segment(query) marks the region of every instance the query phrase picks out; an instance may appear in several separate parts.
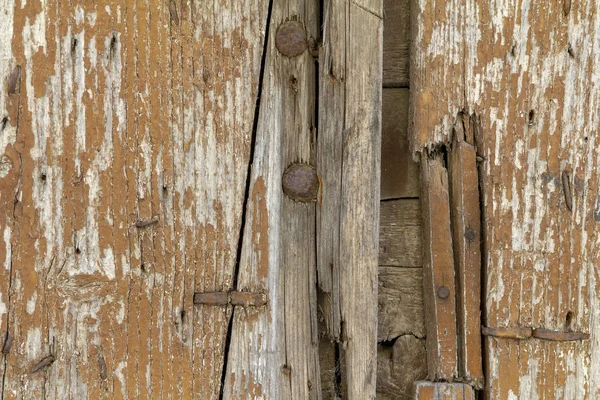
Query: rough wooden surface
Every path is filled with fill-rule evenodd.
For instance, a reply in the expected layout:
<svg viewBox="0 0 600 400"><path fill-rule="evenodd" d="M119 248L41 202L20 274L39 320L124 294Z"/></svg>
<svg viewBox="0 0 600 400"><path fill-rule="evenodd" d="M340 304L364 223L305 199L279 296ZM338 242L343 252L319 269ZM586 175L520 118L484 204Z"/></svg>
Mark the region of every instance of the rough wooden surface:
<svg viewBox="0 0 600 400"><path fill-rule="evenodd" d="M383 50L384 54L383 67L383 83L384 87L409 87L409 59L410 37L410 0L384 0L384 19Z"/></svg>
<svg viewBox="0 0 600 400"><path fill-rule="evenodd" d="M448 157L449 170L451 185L451 209L454 257L455 262L457 299L456 298L459 369L459 375L463 382L469 383L481 390L484 381L482 361L481 336L481 255L481 228L479 194L479 186L476 149L473 144L474 139L470 129L464 129L464 125L469 123L468 117L464 121L461 113L455 127L455 137Z"/></svg>
<svg viewBox="0 0 600 400"><path fill-rule="evenodd" d="M231 288L235 267L268 1L218 3L150 0L125 2L0 1L0 99L0 198L2 203L0 261L0 329L14 339L10 350L0 363L2 398L169 398L192 393L201 399L218 397L230 308L193 306L194 291L223 291ZM158 222L143 227L139 223L158 216Z"/></svg>
<svg viewBox="0 0 600 400"><path fill-rule="evenodd" d="M318 351L318 335L316 321L315 202L297 202L285 195L282 188L282 174L292 162L314 163L315 95L316 66L312 55L307 51L297 57L287 58L276 49L274 39L279 26L286 21L293 19L298 21L306 28L307 38L316 37L319 30L316 4L302 1L290 1L282 3L274 3L269 25L269 34L253 164L239 274L238 291L265 291L269 293L268 311L262 313L242 308L235 308L230 351L228 357L224 394L226 398L263 398L316 399L321 397Z"/></svg>
<svg viewBox="0 0 600 400"><path fill-rule="evenodd" d="M418 380L425 379L427 375L427 370L425 361L426 357L425 340L417 338L411 335L404 335L397 338L394 342L392 346L384 345L378 346L377 396L377 400L405 400L414 399L413 392L413 383Z"/></svg>
<svg viewBox="0 0 600 400"><path fill-rule="evenodd" d="M421 162L422 202L423 206L424 252L423 277L426 331L427 335L427 354L428 374L429 380L452 380L457 374L457 337L456 333L455 284L455 275L451 231L448 176L443 159L440 154L429 156L423 154Z"/></svg>
<svg viewBox="0 0 600 400"><path fill-rule="evenodd" d="M319 54L319 87L320 91L317 158L317 166L322 182L322 199L318 202L317 227L317 260L319 288L321 292L321 307L328 335L340 343L344 361L342 379L348 399L369 399L375 397L376 376L377 262L379 226L379 207L381 140L381 129L382 7L382 0L365 0L352 2L329 0L323 3L323 47Z"/></svg>
<svg viewBox="0 0 600 400"><path fill-rule="evenodd" d="M415 382L414 389L415 392L414 397L415 400L475 400L476 396L472 387L467 384L457 383L429 382L425 381Z"/></svg>
<svg viewBox="0 0 600 400"><path fill-rule="evenodd" d="M600 89L598 48L600 41L598 20L600 2L594 0L547 2L516 1L508 7L474 1L434 0L415 3L411 20L413 45L411 58L412 150L417 151L449 142L455 117L462 110L480 117L482 128L476 143L478 152L483 158L481 169L483 200L485 280L484 325L492 328L516 326L560 330L570 326L573 331L591 334L587 342L550 342L534 339L524 341L487 337L486 344L488 365L486 389L490 399L523 398L600 398L600 338L600 281L596 267L599 263L599 167L598 141ZM562 180L563 172L567 173L571 196L565 192Z"/></svg>
<svg viewBox="0 0 600 400"><path fill-rule="evenodd" d="M380 216L379 259L379 264L383 266L416 267L421 267L423 258L422 251L421 205L419 199L404 199L402 200L386 201L381 203Z"/></svg>
<svg viewBox="0 0 600 400"><path fill-rule="evenodd" d="M422 272L421 268L411 268L379 267L379 292L378 341L388 341L405 334L410 334L422 339L425 335Z"/></svg>
<svg viewBox="0 0 600 400"><path fill-rule="evenodd" d="M413 159L408 147L408 111L409 89L384 89L382 99L382 116L381 189L380 196L382 200L402 198L415 198L419 196L419 173L418 164Z"/></svg>

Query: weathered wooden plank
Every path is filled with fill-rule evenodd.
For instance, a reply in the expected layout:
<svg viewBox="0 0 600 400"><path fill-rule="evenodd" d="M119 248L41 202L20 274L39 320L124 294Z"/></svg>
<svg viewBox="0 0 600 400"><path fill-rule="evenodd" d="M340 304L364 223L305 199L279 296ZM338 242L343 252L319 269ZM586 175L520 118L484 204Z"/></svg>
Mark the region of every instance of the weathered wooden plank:
<svg viewBox="0 0 600 400"><path fill-rule="evenodd" d="M377 398L383 400L405 400L413 399L413 383L426 378L427 372L425 340L417 338L411 335L404 335L397 338L394 342L392 346L386 345L378 345Z"/></svg>
<svg viewBox="0 0 600 400"><path fill-rule="evenodd" d="M511 374L488 374L487 390L490 398L525 397L534 399L554 396L559 393L571 398L596 398L600 396L600 383L592 377L600 374L599 283L593 266L598 264L598 224L599 156L597 151L599 120L598 115L600 96L598 59L593 49L600 44L597 20L600 5L598 1L571 2L566 13L561 2L517 2L508 9L473 1L436 0L414 5L412 22L413 54L411 58L412 150L417 151L450 142L454 120L459 111L479 115L482 126L476 149L483 158L481 166L485 257L485 327L530 327L561 331L568 325L575 332L590 333L589 343L574 344L570 347L554 347L536 340L494 344L493 340L486 340L490 371L512 370ZM562 180L563 172L567 172L570 196L566 193Z"/></svg>
<svg viewBox="0 0 600 400"><path fill-rule="evenodd" d="M384 89L382 99L382 130L381 173L381 200L410 197L419 197L419 173L418 165L413 159L408 147L407 133L408 129L408 109L409 89Z"/></svg>
<svg viewBox="0 0 600 400"><path fill-rule="evenodd" d="M433 380L451 380L457 375L457 347L455 297L455 275L452 242L449 196L448 175L441 154L430 156L423 154L421 161L422 202L424 253L423 278L424 290L425 320L427 335L427 350L428 372L429 378Z"/></svg>
<svg viewBox="0 0 600 400"><path fill-rule="evenodd" d="M191 2L150 0L117 4L111 1L85 2L0 2L0 121L7 115L7 124L0 123L0 160L11 159L0 168L0 202L12 211L0 220L3 243L0 247L0 279L0 332L8 330L13 340L10 352L2 357L2 398L167 398L193 394L201 398L218 398L229 311L228 307L193 307L193 292L230 290L235 266L268 2ZM12 77L16 65L21 67L20 80Z"/></svg>
<svg viewBox="0 0 600 400"><path fill-rule="evenodd" d="M409 268L383 267L379 266L379 291L378 300L379 304L378 323L378 341L389 341L403 335L409 334L422 339L425 335L422 269L420 268Z"/></svg>
<svg viewBox="0 0 600 400"><path fill-rule="evenodd" d="M291 163L300 163L306 167L315 162L314 149L316 118L316 66L312 55L306 48L309 39L318 37L319 27L317 2L300 1L274 2L269 26L255 145L252 165L237 291L263 292L268 294L268 303L264 309L235 308L230 348L227 357L227 369L225 377L224 398L320 399L321 395L319 364L316 301L315 209L316 199L308 199L304 195L295 200L289 195L302 192L301 188L286 187L285 194L283 185L294 184L294 179L282 184L282 176ZM310 175L312 182L304 187L311 187L318 179L316 175ZM289 36L283 33L288 29L297 34Z"/></svg>
<svg viewBox="0 0 600 400"><path fill-rule="evenodd" d="M401 199L403 200L386 201L381 203L380 214L379 259L379 264L383 266L416 267L421 267L423 264L422 245L422 231L421 224L422 220L421 211L421 205L419 199Z"/></svg>
<svg viewBox="0 0 600 400"><path fill-rule="evenodd" d="M317 165L322 181L323 196L318 208L317 223L317 262L320 289L323 293L322 308L328 332L334 339L342 342L344 365L342 378L349 399L369 399L375 396L376 375L377 257L378 248L381 135L382 1L378 0L350 2L331 0L323 4L323 47L319 57L320 76L319 81L319 132L317 154Z"/></svg>
<svg viewBox="0 0 600 400"><path fill-rule="evenodd" d="M419 400L475 400L476 398L473 388L467 384L457 383L429 382L427 381L415 382L414 389L415 392L414 399Z"/></svg>
<svg viewBox="0 0 600 400"><path fill-rule="evenodd" d="M473 145L473 136L469 135L471 144L466 136L472 129L464 129L464 124L469 124L469 118L464 119L461 113L455 129L455 136L449 155L449 164L451 187L451 210L455 267L457 278L457 327L458 339L459 375L463 381L469 383L477 388L482 388L484 379L483 375L481 341L481 261L481 227L479 197L479 182L475 147Z"/></svg>
<svg viewBox="0 0 600 400"><path fill-rule="evenodd" d="M384 87L409 87L409 60L410 38L410 0L384 0L384 24L385 28L383 36L383 83Z"/></svg>

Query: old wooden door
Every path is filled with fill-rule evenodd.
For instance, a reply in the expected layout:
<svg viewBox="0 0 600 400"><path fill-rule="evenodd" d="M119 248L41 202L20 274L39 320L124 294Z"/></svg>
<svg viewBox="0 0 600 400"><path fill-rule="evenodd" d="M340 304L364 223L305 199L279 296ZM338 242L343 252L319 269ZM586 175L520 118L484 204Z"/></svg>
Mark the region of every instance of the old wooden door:
<svg viewBox="0 0 600 400"><path fill-rule="evenodd" d="M420 155L423 178L427 273L425 277L429 378L438 381L463 381L484 389L487 399L595 399L600 397L600 287L599 272L600 217L598 136L600 101L600 2L593 0L521 1L428 0L413 3L411 82L412 151ZM483 271L482 318L484 339L485 383L476 367L479 325L477 286L479 271ZM422 384L422 399L431 394L454 390L447 384ZM473 398L473 391L464 386L454 392L455 398Z"/></svg>
<svg viewBox="0 0 600 400"><path fill-rule="evenodd" d="M301 399L344 394L353 400L375 397L377 257L381 75L381 2L377 0L267 0L183 1L179 0L81 1L2 0L0 6L0 333L2 348L0 391L2 398L238 398Z"/></svg>

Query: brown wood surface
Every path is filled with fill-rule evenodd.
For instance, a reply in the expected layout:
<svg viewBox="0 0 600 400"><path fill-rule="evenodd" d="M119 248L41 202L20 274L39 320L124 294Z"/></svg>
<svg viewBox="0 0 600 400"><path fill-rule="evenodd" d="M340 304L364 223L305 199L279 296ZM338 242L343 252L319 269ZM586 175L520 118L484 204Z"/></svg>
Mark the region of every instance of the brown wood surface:
<svg viewBox="0 0 600 400"><path fill-rule="evenodd" d="M448 175L442 156L437 154L430 157L424 154L421 161L421 171L424 241L424 254L423 275L426 333L427 337L427 352L428 376L430 380L452 380L457 374L457 344L455 300L456 296L454 262L453 256Z"/></svg>
<svg viewBox="0 0 600 400"><path fill-rule="evenodd" d="M414 399L417 400L475 400L476 398L475 392L472 387L467 384L457 383L429 382L425 381L415 382L414 388L415 392Z"/></svg>
<svg viewBox="0 0 600 400"><path fill-rule="evenodd" d="M405 199L401 200L387 201L381 203L380 216L379 259L379 264L383 266L414 267L420 267L423 265L422 244L423 241L421 224L422 220L420 200L416 199Z"/></svg>
<svg viewBox="0 0 600 400"><path fill-rule="evenodd" d="M569 325L573 332L590 333L589 341L553 342L542 340L510 340L487 337L485 341L487 365L486 395L491 399L524 398L532 399L553 398L594 399L600 395L600 329L600 284L596 266L600 264L598 248L600 219L598 193L600 185L598 143L600 89L598 47L600 2L594 0L586 1L552 2L517 1L509 7L497 7L491 3L459 0L434 0L426 2L415 2L412 10L411 101L411 149L417 152L450 144L455 117L461 111L479 116L481 129L476 140L477 152L482 158L480 165L484 251L484 278L483 325L491 328L520 326L562 331ZM563 185L563 172L567 173L569 185Z"/></svg>
<svg viewBox="0 0 600 400"><path fill-rule="evenodd" d="M397 338L391 346L384 344L378 346L377 396L377 400L405 400L414 399L413 392L413 382L420 380L425 379L427 375L425 340L417 338L411 335L404 335Z"/></svg>
<svg viewBox="0 0 600 400"><path fill-rule="evenodd" d="M413 160L412 155L408 148L408 110L409 90L384 88L382 100L382 129L381 172L381 190L380 195L382 200L402 198L415 198L419 196L419 173L418 164Z"/></svg>
<svg viewBox="0 0 600 400"><path fill-rule="evenodd" d="M479 197L479 182L475 147L466 141L463 123L469 124L469 120L463 121L461 116L455 128L455 137L449 155L449 171L451 183L451 208L455 267L457 275L457 316L459 375L463 381L471 384L477 388L482 388L484 380L483 374L481 340L481 260L481 227Z"/></svg>

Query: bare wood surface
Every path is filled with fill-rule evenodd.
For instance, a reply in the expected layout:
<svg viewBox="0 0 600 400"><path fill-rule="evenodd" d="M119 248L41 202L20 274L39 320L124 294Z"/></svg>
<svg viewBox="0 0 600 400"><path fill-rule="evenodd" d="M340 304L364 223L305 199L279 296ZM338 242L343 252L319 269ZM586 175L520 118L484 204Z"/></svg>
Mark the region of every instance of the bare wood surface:
<svg viewBox="0 0 600 400"><path fill-rule="evenodd" d="M418 164L413 159L408 147L408 111L409 89L384 89L382 100L382 120L381 183L381 199L414 198L419 197L419 173Z"/></svg>
<svg viewBox="0 0 600 400"><path fill-rule="evenodd" d="M317 154L317 168L322 181L323 196L318 208L317 223L317 261L319 287L322 293L321 307L328 335L340 343L343 352L342 381L348 399L370 399L375 397L376 378L377 258L378 251L381 132L382 0L367 0L352 2L329 0L323 4L323 47L319 55L320 74L319 135Z"/></svg>
<svg viewBox="0 0 600 400"><path fill-rule="evenodd" d="M478 389L482 388L484 380L483 374L481 340L481 261L481 227L479 197L479 183L475 147L466 140L463 124L469 124L469 120L463 121L461 113L460 119L457 123L455 138L449 156L449 165L451 185L451 207L454 254L457 278L457 316L459 375L463 381L471 384Z"/></svg>
<svg viewBox="0 0 600 400"><path fill-rule="evenodd" d="M385 28L383 36L383 87L409 87L409 63L410 33L410 0L384 0L384 24Z"/></svg>
<svg viewBox="0 0 600 400"><path fill-rule="evenodd" d="M425 340L417 338L411 335L404 335L397 338L394 342L392 346L382 345L378 346L377 396L377 400L405 400L414 399L413 392L413 383L426 378L427 374Z"/></svg>
<svg viewBox="0 0 600 400"><path fill-rule="evenodd" d="M379 264L383 266L414 267L421 267L423 264L422 245L423 241L421 224L422 220L421 211L421 205L419 199L401 199L403 200L386 201L381 203L380 216L379 257Z"/></svg>
<svg viewBox="0 0 600 400"><path fill-rule="evenodd" d="M600 3L596 1L572 2L535 2L519 1L507 8L474 1L435 0L414 4L412 20L413 53L411 58L412 150L417 151L450 142L455 116L462 110L480 117L482 128L476 143L481 160L485 258L484 325L492 327L527 326L562 331L569 325L573 332L591 333L589 341L563 343L538 340L521 341L486 339L488 366L487 394L491 399L522 398L600 398L600 380L591 378L600 375L599 282L595 266L599 264L598 241L599 202L598 145L599 61L594 50L598 44L598 18ZM567 185L563 185L563 172L567 172Z"/></svg>
<svg viewBox="0 0 600 400"><path fill-rule="evenodd" d="M428 376L430 380L452 380L457 374L457 344L455 298L455 276L453 255L449 195L448 175L441 155L428 156L423 154L421 162L422 203L423 207L424 251L423 279L424 289L425 318L427 337L427 352Z"/></svg>
<svg viewBox="0 0 600 400"><path fill-rule="evenodd" d="M422 339L425 335L422 271L421 268L407 268L385 267L380 266L379 270L378 341L389 341L403 335L409 334Z"/></svg>

